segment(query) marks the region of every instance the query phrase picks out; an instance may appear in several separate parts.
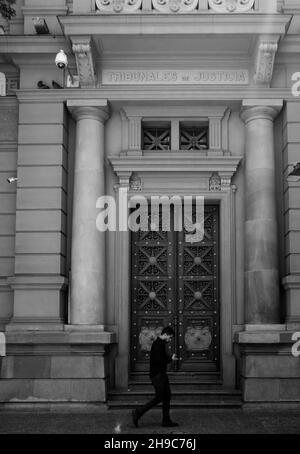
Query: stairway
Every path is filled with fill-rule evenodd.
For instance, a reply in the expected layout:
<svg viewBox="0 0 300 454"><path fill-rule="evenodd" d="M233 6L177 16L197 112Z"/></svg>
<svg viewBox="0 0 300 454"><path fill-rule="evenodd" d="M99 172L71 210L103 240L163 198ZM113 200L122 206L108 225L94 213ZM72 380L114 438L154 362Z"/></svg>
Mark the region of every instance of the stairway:
<svg viewBox="0 0 300 454"><path fill-rule="evenodd" d="M219 374L210 373L204 374L192 374L168 373L169 377L172 394L172 408L232 408L238 408L242 406L241 391L234 389L228 389L223 387ZM136 373L130 377L128 390L110 390L107 403L109 409L133 408L144 403L154 395L154 390L146 373Z"/></svg>

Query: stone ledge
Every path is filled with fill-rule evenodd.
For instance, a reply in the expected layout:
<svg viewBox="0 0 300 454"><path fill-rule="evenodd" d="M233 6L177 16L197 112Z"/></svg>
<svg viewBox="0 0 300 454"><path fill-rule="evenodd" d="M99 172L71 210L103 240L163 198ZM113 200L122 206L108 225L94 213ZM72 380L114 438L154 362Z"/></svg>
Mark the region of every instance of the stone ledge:
<svg viewBox="0 0 300 454"><path fill-rule="evenodd" d="M6 333L6 341L8 345L11 344L75 344L110 344L116 342L116 333L103 331L95 332L68 332L64 331L40 332L29 331L29 332L10 331Z"/></svg>
<svg viewBox="0 0 300 454"><path fill-rule="evenodd" d="M283 344L281 343L289 344L293 344L296 342L292 338L294 331L273 331L243 331L235 334L234 338L234 342L238 344Z"/></svg>
<svg viewBox="0 0 300 454"><path fill-rule="evenodd" d="M41 289L41 290L46 289L63 290L67 287L68 283L68 278L64 276L60 275L30 276L25 276L19 275L21 276L12 276L7 278L7 283L12 289L17 290L25 290L32 289L36 290Z"/></svg>
<svg viewBox="0 0 300 454"><path fill-rule="evenodd" d="M21 412L26 413L30 412L61 413L66 413L70 414L72 412L76 414L81 413L104 413L108 411L108 407L105 403L101 402L87 402L83 403L73 402L54 402L56 403L46 402L41 403L39 402L18 402L4 402L6 403L0 402L0 411L11 412Z"/></svg>
<svg viewBox="0 0 300 454"><path fill-rule="evenodd" d="M282 284L286 290L289 289L300 289L300 275L294 274L293 275L289 275L282 279Z"/></svg>
<svg viewBox="0 0 300 454"><path fill-rule="evenodd" d="M103 15L99 14L87 15L71 15L60 17L66 35L86 35L88 29L90 34L98 35L100 29L104 35L151 35L176 33L179 34L197 34L200 36L204 34L231 34L233 33L246 35L265 34L266 30L266 23L269 23L268 34L285 34L287 26L290 20L291 16L278 14L226 14L207 13L203 14L181 14L177 15L173 14L139 14Z"/></svg>

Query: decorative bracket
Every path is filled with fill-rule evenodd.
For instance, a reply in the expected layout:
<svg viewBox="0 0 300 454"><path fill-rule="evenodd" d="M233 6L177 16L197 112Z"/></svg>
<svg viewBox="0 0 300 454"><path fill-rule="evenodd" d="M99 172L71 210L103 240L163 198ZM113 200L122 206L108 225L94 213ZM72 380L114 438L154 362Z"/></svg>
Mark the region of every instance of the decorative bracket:
<svg viewBox="0 0 300 454"><path fill-rule="evenodd" d="M142 189L143 188L141 179L138 174L134 173L133 173L131 177L130 184L130 189L133 191L141 191Z"/></svg>
<svg viewBox="0 0 300 454"><path fill-rule="evenodd" d="M211 192L226 191L230 189L231 187L232 172L213 172L209 181L209 189Z"/></svg>
<svg viewBox="0 0 300 454"><path fill-rule="evenodd" d="M262 40L260 39L258 44L256 60L256 71L254 76L254 80L256 84L270 85L272 80L275 58L278 47L278 39L270 40Z"/></svg>
<svg viewBox="0 0 300 454"><path fill-rule="evenodd" d="M80 86L83 88L91 87L89 88L95 88L96 84L96 79L94 61L92 47L92 42L91 37L82 37L78 38L72 38L72 49L74 53L76 58L77 70L79 76Z"/></svg>

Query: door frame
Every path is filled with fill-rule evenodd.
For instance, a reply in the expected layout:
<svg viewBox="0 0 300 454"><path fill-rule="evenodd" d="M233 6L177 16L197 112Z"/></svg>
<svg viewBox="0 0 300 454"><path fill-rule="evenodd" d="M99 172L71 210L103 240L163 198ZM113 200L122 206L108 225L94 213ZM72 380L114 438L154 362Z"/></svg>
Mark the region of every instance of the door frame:
<svg viewBox="0 0 300 454"><path fill-rule="evenodd" d="M219 240L220 312L220 346L221 376L224 387L234 387L236 379L236 362L233 350L233 344L234 320L236 312L236 248L235 225L235 198L236 186L231 185L231 178L234 172L227 176L227 184L219 190L212 191L208 189L202 190L198 188L181 190L174 188L169 194L166 189L165 180L172 178L174 186L174 177L171 172L167 175L161 175L161 179L164 183L161 188L157 183L157 179L153 178L151 189L151 175L145 175L145 183L137 193L148 198L152 195L178 195L182 197L186 195L203 196L208 203L219 205L219 228L220 236ZM131 238L130 231L125 232L116 232L115 263L115 315L118 328L118 352L115 362L115 388L128 388L128 383L130 368L130 310L131 306L130 301L131 269L130 264ZM117 189L119 193L126 188L128 192L128 200L132 195L137 195L136 191L130 190L130 178L133 171L118 171L119 183Z"/></svg>
<svg viewBox="0 0 300 454"><path fill-rule="evenodd" d="M190 281L183 271L184 265L184 250L190 246L199 246L199 242L194 245L185 241L183 230L177 232L174 228L174 218L171 222L171 232L165 232L166 236L157 239L158 243L154 247L160 247L165 248L167 258L166 267L158 282L167 284L171 292L167 294L166 308L157 307L158 311L145 308L146 312L140 312L138 305L134 302L138 296L134 288L139 286L140 279L135 277L137 273L141 277L139 270L139 259L133 257L139 248L138 244L143 243L142 248L147 247L148 237L143 238L136 232L131 232L131 254L130 293L131 297L130 322L131 341L130 352L130 375L143 370L148 372L149 366L149 352L139 354L139 334L141 327L146 326L139 318L152 320L153 317L160 320L159 326L166 326L171 322L175 333L173 349L180 360L174 366L174 371L194 374L209 373L220 373L220 329L219 276L220 261L219 256L219 204L205 203L205 216L211 215L215 224L212 230L216 229L211 239L205 240L211 242L211 246L214 256L212 266L212 273L207 276L202 273L197 276L202 279L205 275L212 287L213 295L218 304L214 309L193 307L188 310L183 303L183 288L186 281L193 285L197 280L196 272L194 275L195 281ZM208 314L202 315L204 309L209 312L216 310L208 316L213 318L211 323L215 322L211 332L212 337L210 350L213 354L213 358L205 358L205 361L199 361L199 356L203 351L193 355L185 347L184 339L187 326L193 323L190 319L195 317L194 323L201 318L206 318ZM143 284L147 285L147 278L155 285L156 281L144 275ZM170 215L172 219L175 211L172 206ZM170 267L174 273L170 279L171 272ZM160 318L166 318L164 322ZM213 263L217 264L215 269ZM180 337L177 330L181 332ZM168 348L172 348L171 344Z"/></svg>

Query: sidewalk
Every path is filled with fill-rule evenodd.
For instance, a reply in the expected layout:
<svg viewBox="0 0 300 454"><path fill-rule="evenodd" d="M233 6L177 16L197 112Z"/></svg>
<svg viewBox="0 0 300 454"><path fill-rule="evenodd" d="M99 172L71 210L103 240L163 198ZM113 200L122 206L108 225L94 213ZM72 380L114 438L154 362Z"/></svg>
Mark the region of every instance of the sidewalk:
<svg viewBox="0 0 300 454"><path fill-rule="evenodd" d="M0 434L6 434L117 434L238 434L300 434L300 410L265 410L253 411L213 409L174 410L171 412L173 420L181 425L177 428L164 428L160 427L161 413L160 409L155 409L143 416L138 428L133 427L131 419L131 411L117 410L104 411L96 414L84 413L51 413L13 412L0 411Z"/></svg>

